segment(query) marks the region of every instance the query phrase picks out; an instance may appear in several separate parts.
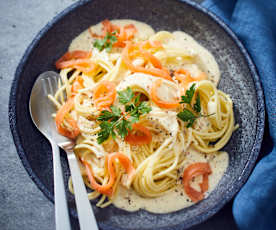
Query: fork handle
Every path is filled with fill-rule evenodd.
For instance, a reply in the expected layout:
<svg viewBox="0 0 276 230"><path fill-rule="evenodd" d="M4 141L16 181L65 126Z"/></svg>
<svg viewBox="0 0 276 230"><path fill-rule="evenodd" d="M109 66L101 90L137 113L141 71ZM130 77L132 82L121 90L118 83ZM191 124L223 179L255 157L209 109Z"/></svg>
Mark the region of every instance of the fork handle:
<svg viewBox="0 0 276 230"><path fill-rule="evenodd" d="M52 149L53 153L53 158L54 178L54 185L55 205L55 218L56 230L69 230L71 229L70 224L68 209L65 192L63 175L62 170L60 159L60 152L59 148L55 142L51 142Z"/></svg>
<svg viewBox="0 0 276 230"><path fill-rule="evenodd" d="M78 161L73 151L69 150L70 151L66 151L67 155L73 183L74 192L76 203L80 228L82 230L98 230L97 222L96 221L92 208L88 199L87 191L86 191L82 176L81 177L80 169L78 163Z"/></svg>

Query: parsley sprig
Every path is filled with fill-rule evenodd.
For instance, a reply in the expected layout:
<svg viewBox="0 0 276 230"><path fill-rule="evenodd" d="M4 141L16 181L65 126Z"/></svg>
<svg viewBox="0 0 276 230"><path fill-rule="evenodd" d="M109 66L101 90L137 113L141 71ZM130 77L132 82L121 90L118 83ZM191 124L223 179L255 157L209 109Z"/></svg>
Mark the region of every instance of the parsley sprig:
<svg viewBox="0 0 276 230"><path fill-rule="evenodd" d="M115 36L117 32L116 31L111 33L107 32L106 36L102 39L98 39L94 42L93 46L99 50L99 51L103 51L101 50L106 49L107 52L110 52L114 43L117 42L117 37Z"/></svg>
<svg viewBox="0 0 276 230"><path fill-rule="evenodd" d="M181 96L181 99L180 104L185 104L183 103L190 104L191 104L191 102L195 92L195 83L187 90L186 91L185 96Z"/></svg>
<svg viewBox="0 0 276 230"><path fill-rule="evenodd" d="M190 110L186 108L183 109L183 111L179 112L177 115L178 118L187 123L186 128L192 127L192 126L197 118L204 117L208 117L215 114L213 114L205 115L201 113L201 108L200 95L201 94L197 93L194 105L192 107L191 103L195 93L195 84L196 86L195 82L186 92L184 96L181 96L181 99L180 104L187 104L193 109L191 110Z"/></svg>
<svg viewBox="0 0 276 230"><path fill-rule="evenodd" d="M140 93L136 97L130 87L122 91L118 91L119 102L123 107L124 113L121 108L116 106L111 106L111 111L103 110L100 115L96 120L100 122L100 127L101 129L98 134L97 141L100 144L109 138L110 134L114 140L118 134L121 138L125 138L128 134L128 133L132 128L132 124L138 122L141 115L148 113L152 110L148 103L144 101L140 102Z"/></svg>

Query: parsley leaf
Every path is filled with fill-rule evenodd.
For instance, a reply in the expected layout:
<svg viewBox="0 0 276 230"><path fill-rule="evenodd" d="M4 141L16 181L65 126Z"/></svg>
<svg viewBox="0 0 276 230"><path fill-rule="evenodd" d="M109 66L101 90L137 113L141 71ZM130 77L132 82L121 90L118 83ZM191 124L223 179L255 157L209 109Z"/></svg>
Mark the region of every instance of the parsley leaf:
<svg viewBox="0 0 276 230"><path fill-rule="evenodd" d="M117 37L114 35L117 35L115 34L119 32L116 31L112 32L110 35L109 33L107 38L111 41L109 42L114 42L112 43L117 42Z"/></svg>
<svg viewBox="0 0 276 230"><path fill-rule="evenodd" d="M110 52L112 48L112 43L106 43L105 48L107 52Z"/></svg>
<svg viewBox="0 0 276 230"><path fill-rule="evenodd" d="M135 114L131 116L127 119L130 123L131 121L131 124L137 123L139 120L139 115L137 114Z"/></svg>
<svg viewBox="0 0 276 230"><path fill-rule="evenodd" d="M144 101L142 102L138 105L138 109L140 113L140 115L141 115L151 112L152 109L151 108L148 104L148 103Z"/></svg>
<svg viewBox="0 0 276 230"><path fill-rule="evenodd" d="M195 82L188 90L186 90L185 96L181 96L181 100L180 104L181 104L185 103L190 104L194 95L195 91L195 84L196 86Z"/></svg>
<svg viewBox="0 0 276 230"><path fill-rule="evenodd" d="M125 110L126 112L130 112L134 110L135 108L134 104L129 104L131 105L125 105Z"/></svg>
<svg viewBox="0 0 276 230"><path fill-rule="evenodd" d="M115 36L116 32L111 33L111 34L107 32L106 36L102 39L98 39L94 42L93 46L99 50L99 51L103 51L101 50L106 49L107 52L110 52L114 43L117 42L117 37Z"/></svg>
<svg viewBox="0 0 276 230"><path fill-rule="evenodd" d="M140 100L141 94L139 94L135 97L134 102L135 105L139 104Z"/></svg>
<svg viewBox="0 0 276 230"><path fill-rule="evenodd" d="M122 112L120 108L119 107L111 106L111 112L107 110L105 110L101 111L100 116L96 119L99 121L117 121L121 115Z"/></svg>
<svg viewBox="0 0 276 230"><path fill-rule="evenodd" d="M97 119L99 121L107 121L117 116L113 115L115 114L107 110L103 110L100 115Z"/></svg>
<svg viewBox="0 0 276 230"><path fill-rule="evenodd" d="M111 109L114 115L118 117L121 116L122 111L121 110L119 107L111 106Z"/></svg>
<svg viewBox="0 0 276 230"><path fill-rule="evenodd" d="M190 110L186 109L182 110L184 111L178 113L177 116L179 118L183 121L186 122L188 122L187 127L187 128L192 127L193 124L197 117L197 116L194 115Z"/></svg>
<svg viewBox="0 0 276 230"><path fill-rule="evenodd" d="M199 114L201 111L200 97L199 92L196 97L196 101L194 105L193 106L194 111L198 112Z"/></svg>
<svg viewBox="0 0 276 230"><path fill-rule="evenodd" d="M211 114L205 115L201 113L201 105L200 94L198 93L197 92L196 99L195 103L192 107L191 102L193 97L195 93L195 84L194 84L186 91L185 96L182 96L181 104L185 103L191 106L192 110L192 111L186 108L183 109L183 111L178 113L177 116L180 119L185 122L188 122L186 126L187 128L192 127L192 126L197 118L204 117L208 117L213 115L215 114Z"/></svg>
<svg viewBox="0 0 276 230"><path fill-rule="evenodd" d="M114 133L113 128L114 123L113 122L103 121L104 122L100 123L100 127L101 129L99 133L98 134L97 140L98 144L101 144L102 143L109 138L110 134L113 134Z"/></svg>
<svg viewBox="0 0 276 230"><path fill-rule="evenodd" d="M127 87L127 89L122 91L119 91L117 92L119 96L119 102L123 104L126 104L132 100L134 96L134 94L130 87Z"/></svg>
<svg viewBox="0 0 276 230"><path fill-rule="evenodd" d="M105 41L104 40L100 40L98 39L94 42L93 46L99 50L100 51L102 51L103 50L105 45Z"/></svg>
<svg viewBox="0 0 276 230"><path fill-rule="evenodd" d="M133 129L132 128L130 121L123 119L121 120L116 124L116 128L118 132L118 134L122 137L120 138L125 138L127 135L129 130Z"/></svg>

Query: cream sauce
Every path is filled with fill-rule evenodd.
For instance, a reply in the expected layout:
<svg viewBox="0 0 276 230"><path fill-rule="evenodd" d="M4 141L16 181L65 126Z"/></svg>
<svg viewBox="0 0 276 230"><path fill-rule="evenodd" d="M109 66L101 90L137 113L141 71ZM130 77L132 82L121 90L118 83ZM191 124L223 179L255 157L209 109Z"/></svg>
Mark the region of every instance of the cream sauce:
<svg viewBox="0 0 276 230"><path fill-rule="evenodd" d="M140 209L144 209L150 212L157 213L167 213L179 210L190 206L194 204L191 200L186 194L184 190L183 186L179 180L179 184L175 188L175 189L160 197L154 198L145 198L140 196L132 189L127 189L122 186L119 186L117 193L112 203L117 207L129 211L136 211ZM187 159L185 163L184 168L190 164L196 162L209 162L213 173L209 177L209 190L205 194L205 198L209 195L212 190L214 190L227 168L229 159L228 158L228 154L225 152L219 152L215 154L206 154L206 155L199 153L191 148L185 153ZM199 184L201 178L197 178L190 185L196 189L199 189L198 182Z"/></svg>
<svg viewBox="0 0 276 230"><path fill-rule="evenodd" d="M174 38L169 42L173 45L174 44L176 44L188 53L192 54L195 56L195 60L194 60L196 65L188 63L183 65L183 67L191 72L192 76L196 77L200 71L202 71L206 73L208 77L208 79L217 85L219 81L220 77L220 73L218 65L213 56L207 49L202 46L189 35L187 33L180 31L176 31L172 33Z"/></svg>
<svg viewBox="0 0 276 230"><path fill-rule="evenodd" d="M119 26L124 26L130 24L134 24L137 30L137 32L135 35L135 39L146 40L156 32L152 29L152 27L142 22L137 21L135 20L121 19L119 20L111 20L111 24L112 23ZM87 29L75 38L71 43L69 47L69 51L78 50L88 50L86 51L92 50L94 41L95 41L95 38L92 38L90 34L88 29ZM91 26L90 28L93 32L94 33L98 34L102 34L102 23L98 23L98 24Z"/></svg>
<svg viewBox="0 0 276 230"><path fill-rule="evenodd" d="M166 213L176 211L190 206L194 204L186 194L180 180L179 181L177 186L171 191L160 197L154 198L145 198L140 196L132 189L127 189L120 185L112 203L117 207L129 211L135 211L140 209L144 209L154 213ZM220 78L220 74L218 66L212 54L198 43L189 35L183 32L177 31L172 33L173 38L180 47L187 50L187 53L191 53L195 58L193 63L185 63L180 66L190 71L192 76L197 76L201 71L205 72L210 80L217 84ZM186 158L184 167L182 171L190 164L196 162L209 162L213 173L209 177L209 189L205 194L206 198L217 185L222 177L228 166L228 154L225 152L206 154L199 153L191 147L186 151L184 153ZM145 40L152 36L155 32L150 26L144 23L133 20L112 20L111 22L122 27L127 24L134 24L138 31L139 32L135 35L135 39ZM90 32L86 30L75 38L69 46L69 51L76 50L92 50L95 39L91 37ZM150 87L153 81L149 75L149 79L143 78L138 81L139 74L133 75L131 81L126 81L127 77L121 82L117 88L117 90L131 86L135 86L148 95ZM90 27L94 33L101 34L102 25L99 22L98 24ZM195 189L199 189L198 183L200 182L201 177L195 179L192 185ZM135 65L141 65L141 60L136 60ZM167 87L172 87L171 83L169 81ZM170 95L170 98L174 96L176 95ZM170 121L168 118L167 120L168 124ZM183 171L178 173L182 175Z"/></svg>

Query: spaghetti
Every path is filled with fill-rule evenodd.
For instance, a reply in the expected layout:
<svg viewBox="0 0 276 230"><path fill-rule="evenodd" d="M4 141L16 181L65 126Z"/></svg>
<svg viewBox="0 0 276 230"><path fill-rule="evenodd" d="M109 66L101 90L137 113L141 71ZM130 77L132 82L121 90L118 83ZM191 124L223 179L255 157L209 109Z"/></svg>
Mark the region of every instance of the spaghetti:
<svg viewBox="0 0 276 230"><path fill-rule="evenodd" d="M226 169L229 157L223 157L223 166L218 171L219 165L214 158L225 153L219 151L225 146L236 128L233 113L233 104L231 98L216 87L219 80L219 70L213 56L190 37L182 32L172 33L165 31L155 33L149 26L139 22L128 20L106 21L90 28L73 41L68 52L55 64L61 73L56 94L48 96L57 108L57 113L53 115L59 132L63 135L76 140L74 151L80 162L82 175L85 183L92 191L88 195L90 199L99 198L97 206L104 208L112 203L127 210L126 203L117 197L124 196L143 199L143 205L134 205L129 210L144 208L154 212L163 212L145 205L145 201L166 197L177 189L182 193L185 198L190 198L190 205L203 199L216 185ZM166 209L166 211L173 211L189 205L185 204ZM70 192L74 193L70 178L69 183ZM124 101L127 97L132 102Z"/></svg>

